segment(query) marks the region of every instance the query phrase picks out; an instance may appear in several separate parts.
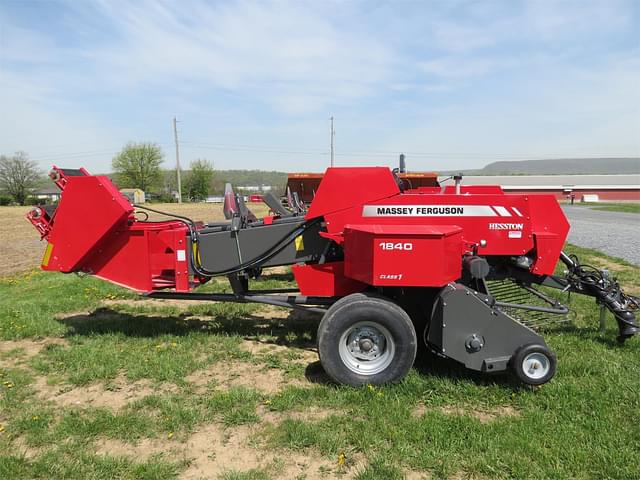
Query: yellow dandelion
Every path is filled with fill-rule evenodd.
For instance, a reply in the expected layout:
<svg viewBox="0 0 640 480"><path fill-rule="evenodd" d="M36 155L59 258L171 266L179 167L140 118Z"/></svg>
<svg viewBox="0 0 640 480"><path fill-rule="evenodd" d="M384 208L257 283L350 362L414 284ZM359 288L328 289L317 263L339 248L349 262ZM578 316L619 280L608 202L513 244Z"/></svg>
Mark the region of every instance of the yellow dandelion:
<svg viewBox="0 0 640 480"><path fill-rule="evenodd" d="M346 463L346 456L344 453L340 453L338 457L337 464L341 467L345 465Z"/></svg>
<svg viewBox="0 0 640 480"><path fill-rule="evenodd" d="M173 432L169 432L167 436L169 440L170 439L173 438L174 434Z"/></svg>

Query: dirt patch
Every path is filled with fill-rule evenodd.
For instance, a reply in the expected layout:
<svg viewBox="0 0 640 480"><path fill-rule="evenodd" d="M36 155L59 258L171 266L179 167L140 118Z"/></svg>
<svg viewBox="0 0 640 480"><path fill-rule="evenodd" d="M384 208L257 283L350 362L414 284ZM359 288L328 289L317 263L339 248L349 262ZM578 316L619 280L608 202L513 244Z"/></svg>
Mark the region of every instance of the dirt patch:
<svg viewBox="0 0 640 480"><path fill-rule="evenodd" d="M46 243L40 241L40 236L37 231L25 217L31 208L27 206L21 207L10 207L2 206L0 210L0 246L1 251L0 260L0 277L12 275L17 273L37 268L40 264Z"/></svg>
<svg viewBox="0 0 640 480"><path fill-rule="evenodd" d="M45 338L47 339L37 341L31 340L22 340L0 341L0 365L16 365L23 364L40 353L45 348L50 345L67 345L67 341L61 338ZM9 357L3 354L16 350L15 355Z"/></svg>
<svg viewBox="0 0 640 480"><path fill-rule="evenodd" d="M354 471L355 467L346 468L340 466L337 458L335 462L324 459L314 452L306 454L288 451L278 452L264 449L255 433L257 427L248 425L227 430L215 424L203 425L183 443L166 439L143 439L136 443L131 444L109 439L98 440L95 444L96 452L104 455L133 457L140 461L159 454L171 453L173 458L180 457L190 460L190 465L179 477L184 480L193 480L207 478L216 478L225 472L234 471L242 472L254 469L264 469L271 472L279 478L296 478L302 476L309 480L336 478L337 474L342 474Z"/></svg>
<svg viewBox="0 0 640 480"><path fill-rule="evenodd" d="M263 274L268 276L270 274L284 275L285 274L291 273L291 270L289 266L279 266L277 267L269 267L263 270Z"/></svg>
<svg viewBox="0 0 640 480"><path fill-rule="evenodd" d="M278 478L295 478L303 475L308 480L331 478L338 466L336 462L331 462L323 459L315 453L303 454L295 452L274 452L261 449L252 435L255 431L255 426L244 426L229 431L221 430L218 426L208 425L192 436L186 443L186 447L194 460L188 469L179 477L184 480L192 480L206 478L217 478L220 474L230 471L244 471L261 468L274 471Z"/></svg>
<svg viewBox="0 0 640 480"><path fill-rule="evenodd" d="M178 454L175 456L185 455L186 451L183 444L166 439L160 439L144 438L133 444L123 442L119 440L109 439L99 439L94 444L97 453L110 456L131 457L145 459L158 454L171 453Z"/></svg>
<svg viewBox="0 0 640 480"><path fill-rule="evenodd" d="M410 470L405 472L405 479L408 480L426 480L434 477L424 472L419 472Z"/></svg>
<svg viewBox="0 0 640 480"><path fill-rule="evenodd" d="M29 446L26 440L22 437L18 437L12 441L12 448L14 452L27 458L28 459L34 459L40 456L48 450L48 448L42 447L37 447Z"/></svg>
<svg viewBox="0 0 640 480"><path fill-rule="evenodd" d="M196 392L203 393L207 390L209 385L213 383L216 388L227 389L231 387L244 387L256 389L267 394L273 394L278 392L286 386L290 385L307 386L308 382L296 379L286 378L280 369L268 369L246 362L217 362L204 369L193 372L184 379L195 387Z"/></svg>
<svg viewBox="0 0 640 480"><path fill-rule="evenodd" d="M130 306L134 307L143 306L153 307L154 305L159 307L164 306L164 307L171 306L188 309L188 308L198 304L196 301L190 300L166 299L153 299L141 297L130 299L107 299L100 302L102 306L106 307L113 306Z"/></svg>
<svg viewBox="0 0 640 480"><path fill-rule="evenodd" d="M333 415L338 415L345 412L334 410L326 409L318 407L311 407L302 411L289 411L283 412L269 411L264 404L257 407L257 413L263 422L274 424L278 424L287 419L306 421L318 421L323 420Z"/></svg>
<svg viewBox="0 0 640 480"><path fill-rule="evenodd" d="M45 377L37 377L34 383L34 387L38 395L42 400L51 401L60 406L85 406L110 408L116 410L123 408L128 404L150 395L157 394L177 393L180 389L175 385L166 383L156 384L146 379L131 382L122 375L106 384L96 383L86 386L75 386L68 384L49 385Z"/></svg>
<svg viewBox="0 0 640 480"><path fill-rule="evenodd" d="M242 349L249 352L254 356L258 357L276 354L286 354L298 357L297 361L307 364L318 360L318 355L316 349L304 348L298 348L288 345L280 345L272 343L249 340L244 340L241 346ZM260 313L262 317L262 310Z"/></svg>
<svg viewBox="0 0 640 480"><path fill-rule="evenodd" d="M461 416L469 416L476 419L483 425L504 417L516 417L520 416L520 412L511 406L501 406L488 408L465 406L447 406L431 409L420 403L412 412L413 418L419 418L429 411L437 411L446 415Z"/></svg>
<svg viewBox="0 0 640 480"><path fill-rule="evenodd" d="M623 270L627 270L631 268L631 267L600 257L590 257L589 262L600 268L605 268L613 272L617 272Z"/></svg>

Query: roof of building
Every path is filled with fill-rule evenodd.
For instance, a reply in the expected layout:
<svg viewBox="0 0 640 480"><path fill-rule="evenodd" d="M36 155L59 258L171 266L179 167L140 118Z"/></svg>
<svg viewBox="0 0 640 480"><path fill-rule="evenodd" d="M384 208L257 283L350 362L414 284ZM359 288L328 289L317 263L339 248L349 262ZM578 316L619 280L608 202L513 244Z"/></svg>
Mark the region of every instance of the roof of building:
<svg viewBox="0 0 640 480"><path fill-rule="evenodd" d="M36 195L60 195L61 191L58 187L54 186L48 186L50 187L46 187L38 189L33 192Z"/></svg>
<svg viewBox="0 0 640 480"><path fill-rule="evenodd" d="M479 176L463 176L463 185L500 185L504 187L518 187L536 189L541 189L546 188L550 189L575 188L587 188L591 189L606 188L640 188L640 173L636 175L536 175ZM449 177L445 176L440 176L438 181L442 182ZM445 184L452 182L451 180Z"/></svg>

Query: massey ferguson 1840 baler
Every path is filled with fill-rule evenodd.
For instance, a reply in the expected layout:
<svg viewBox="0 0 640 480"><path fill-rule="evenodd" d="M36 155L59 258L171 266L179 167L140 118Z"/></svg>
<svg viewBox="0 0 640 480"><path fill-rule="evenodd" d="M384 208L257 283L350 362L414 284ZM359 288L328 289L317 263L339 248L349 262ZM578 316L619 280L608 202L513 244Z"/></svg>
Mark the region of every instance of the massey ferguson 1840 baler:
<svg viewBox="0 0 640 480"><path fill-rule="evenodd" d="M54 168L49 176L63 192L58 207L35 207L27 216L48 243L42 263L43 270L86 273L155 298L264 303L322 313L323 317L318 330L318 351L323 368L335 381L351 385L386 383L401 380L413 365L419 338L435 353L461 363L472 370L490 373L511 369L523 383L537 385L549 381L556 371L556 359L537 329L552 318L565 318L569 310L540 286L588 295L610 310L618 322L620 343L640 332L635 317L639 298L624 294L614 278L561 252L570 226L553 196L505 194L499 186L465 186L455 177L455 186L412 187L387 168L328 168L308 209L298 200L287 209L272 195L264 198L274 214L258 220L227 185L224 207L227 223L205 223L167 213L167 221L146 221L145 207L130 204L106 176L92 176L86 171ZM250 291L248 279L260 276L263 268L290 264L298 289ZM233 293L219 294L193 291L217 275L228 277ZM565 276L553 276L558 259L566 266Z"/></svg>

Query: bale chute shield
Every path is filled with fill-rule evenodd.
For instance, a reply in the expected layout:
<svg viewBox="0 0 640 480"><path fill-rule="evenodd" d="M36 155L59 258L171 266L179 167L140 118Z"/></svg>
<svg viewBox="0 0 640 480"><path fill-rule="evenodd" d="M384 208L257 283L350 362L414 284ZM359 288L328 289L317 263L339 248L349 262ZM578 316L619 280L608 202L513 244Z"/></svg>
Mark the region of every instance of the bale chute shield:
<svg viewBox="0 0 640 480"><path fill-rule="evenodd" d="M111 235L117 230L126 226L127 219L133 212L133 207L120 193L106 176L76 176L69 178L55 214L52 229L48 237L49 244L52 245L47 264L42 266L45 270L70 272L79 270L83 261L95 254L101 245L105 245L112 240Z"/></svg>

